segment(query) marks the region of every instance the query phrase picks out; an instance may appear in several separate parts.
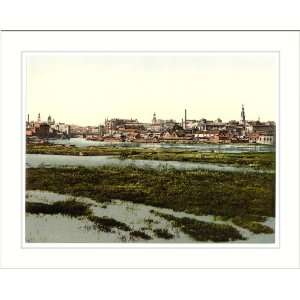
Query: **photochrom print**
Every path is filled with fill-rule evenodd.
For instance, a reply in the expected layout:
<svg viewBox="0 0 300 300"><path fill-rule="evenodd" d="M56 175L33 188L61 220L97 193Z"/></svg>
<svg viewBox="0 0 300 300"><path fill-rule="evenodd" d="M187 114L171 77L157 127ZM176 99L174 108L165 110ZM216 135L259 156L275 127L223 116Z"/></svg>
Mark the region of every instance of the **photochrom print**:
<svg viewBox="0 0 300 300"><path fill-rule="evenodd" d="M276 136L279 75L278 53L262 52L73 52L25 53L22 59L26 131L26 154L25 243L183 243L208 244L223 243L236 245L241 244L275 244L276 200Z"/></svg>

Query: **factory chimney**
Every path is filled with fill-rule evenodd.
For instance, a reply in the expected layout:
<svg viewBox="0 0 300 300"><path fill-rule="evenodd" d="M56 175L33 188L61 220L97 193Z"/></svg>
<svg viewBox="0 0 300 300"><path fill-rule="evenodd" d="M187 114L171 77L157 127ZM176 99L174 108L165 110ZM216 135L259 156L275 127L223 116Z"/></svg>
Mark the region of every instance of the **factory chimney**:
<svg viewBox="0 0 300 300"><path fill-rule="evenodd" d="M184 123L184 129L186 129L187 115L187 111L185 108L185 112Z"/></svg>

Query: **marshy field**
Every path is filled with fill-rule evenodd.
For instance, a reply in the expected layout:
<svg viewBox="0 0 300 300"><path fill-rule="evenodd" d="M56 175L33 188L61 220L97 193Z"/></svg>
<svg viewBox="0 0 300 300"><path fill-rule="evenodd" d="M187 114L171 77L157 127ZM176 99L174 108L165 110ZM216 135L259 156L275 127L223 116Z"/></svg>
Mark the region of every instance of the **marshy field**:
<svg viewBox="0 0 300 300"><path fill-rule="evenodd" d="M171 147L166 148L103 146L86 146L82 147L51 144L43 145L27 145L26 174L26 241L31 243L72 242L120 243L124 242L171 243L225 242L236 243L274 243L275 213L275 152L217 152Z"/></svg>

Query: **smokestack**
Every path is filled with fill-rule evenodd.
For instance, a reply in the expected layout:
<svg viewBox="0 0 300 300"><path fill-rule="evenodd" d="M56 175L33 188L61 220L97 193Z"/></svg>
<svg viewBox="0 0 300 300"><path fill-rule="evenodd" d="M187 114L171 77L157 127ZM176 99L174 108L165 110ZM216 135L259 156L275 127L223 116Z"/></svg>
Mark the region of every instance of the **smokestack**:
<svg viewBox="0 0 300 300"><path fill-rule="evenodd" d="M27 121L29 125L29 113L27 116Z"/></svg>
<svg viewBox="0 0 300 300"><path fill-rule="evenodd" d="M184 125L184 129L186 129L187 115L187 111L185 108L185 116Z"/></svg>

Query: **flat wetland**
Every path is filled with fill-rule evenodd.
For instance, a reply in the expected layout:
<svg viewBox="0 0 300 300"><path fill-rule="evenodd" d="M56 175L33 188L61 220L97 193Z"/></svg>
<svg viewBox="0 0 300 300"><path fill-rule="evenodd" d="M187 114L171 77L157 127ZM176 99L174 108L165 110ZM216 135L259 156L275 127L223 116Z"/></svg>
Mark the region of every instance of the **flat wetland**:
<svg viewBox="0 0 300 300"><path fill-rule="evenodd" d="M184 149L148 148L131 147L109 146L103 146L99 147L95 146L81 147L70 146L50 144L46 145L42 145L28 144L26 150L26 154L43 154L60 155L83 156L115 156L124 159L139 159L148 160L171 161L190 162L215 163L239 166L246 166L260 169L275 170L275 152L257 152L233 153L200 152L196 150L185 151Z"/></svg>
<svg viewBox="0 0 300 300"><path fill-rule="evenodd" d="M47 218L48 222L62 222L68 218L75 227L78 221L85 222L84 227L97 232L92 239L89 231L86 235L88 239L83 242L89 242L97 235L97 242L108 241L114 233L119 237L112 242L256 242L258 237L266 237L269 242L274 242L274 226L270 226L269 221L275 219L275 152L222 153L193 151L193 150L153 148L98 146L80 147L57 145L37 145L29 144L27 148L27 154L41 154L83 156L115 156L121 159L191 162L214 164L225 164L238 167L247 167L257 170L266 170L274 172L230 172L195 169L156 168L111 165L90 167L74 166L26 168L26 185L27 195L44 191L67 197L62 201L58 200L51 203L43 203L42 198L36 194L34 200L26 201L26 218L31 221L26 225L30 231L26 231L27 241L36 242L40 240L34 235L33 223L41 227L42 218ZM83 198L93 202L95 206L79 201ZM130 213L124 207L129 208L131 202L134 207ZM48 242L61 240L54 238L45 240ZM75 237L72 241L83 241ZM115 210L122 213L111 214ZM117 206L115 201L119 201Z"/></svg>

